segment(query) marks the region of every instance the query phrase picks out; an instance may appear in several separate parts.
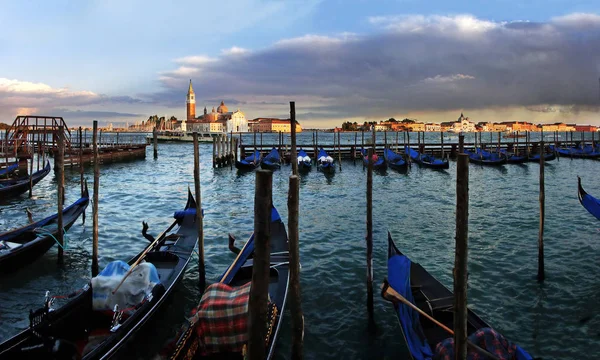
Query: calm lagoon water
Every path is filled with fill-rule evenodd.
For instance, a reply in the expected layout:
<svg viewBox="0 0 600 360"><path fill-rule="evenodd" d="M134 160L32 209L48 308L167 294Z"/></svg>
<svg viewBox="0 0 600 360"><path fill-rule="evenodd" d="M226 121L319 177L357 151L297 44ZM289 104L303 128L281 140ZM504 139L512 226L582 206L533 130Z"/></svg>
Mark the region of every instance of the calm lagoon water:
<svg viewBox="0 0 600 360"><path fill-rule="evenodd" d="M539 211L539 164L509 165L499 168L470 167L469 262L469 306L509 338L543 359L600 358L600 310L597 306L600 293L600 225L577 201L577 175L581 175L587 192L600 196L600 161L561 159L546 164L546 213L545 242L547 279L542 285L536 282ZM300 221L302 300L306 323L305 352L307 359L400 359L406 357L406 349L391 305L375 294L376 334L370 335L367 329L366 294L366 174L360 162L344 161L340 170L328 177L315 169L301 179ZM386 274L386 232L390 230L400 249L451 288L452 280L455 210L455 162L447 172L413 167L406 175L390 171L374 175L374 275L377 288ZM101 267L116 259L128 259L140 251L148 242L140 236L142 219L150 224L150 233L157 234L169 225L172 213L185 205L187 186L193 187L193 146L189 144L159 144L159 159L154 160L149 146L146 159L102 166L99 204L99 242ZM66 294L89 281L91 262L91 204L87 211L85 226L79 220L68 233L68 246L63 266L56 265L56 246L29 267L0 280L0 342L27 327L29 310L41 306L46 289L55 294ZM211 144L201 144L202 203L205 210L205 248L208 279L216 279L235 257L227 248L227 233L231 232L242 241L250 235L253 225L254 173L239 175L235 169L212 169ZM127 358L148 359L169 339L184 321L200 296L197 284L197 261L192 260L182 282L164 307L130 347ZM26 224L25 206L31 208L36 219L55 212L56 180L53 172L34 189L34 197L5 201L0 208L0 230L4 231ZM273 199L286 223L289 164L273 174ZM66 169L66 205L79 197L79 175L77 170ZM278 359L288 358L290 346L289 314L286 314L278 345ZM312 143L311 133L302 133L298 142ZM354 143L354 135L345 133L341 143ZM333 134L319 134L320 142L332 139ZM262 141L275 143L276 136L266 136ZM92 169L85 169L92 188ZM431 139L439 140L439 135L431 134Z"/></svg>

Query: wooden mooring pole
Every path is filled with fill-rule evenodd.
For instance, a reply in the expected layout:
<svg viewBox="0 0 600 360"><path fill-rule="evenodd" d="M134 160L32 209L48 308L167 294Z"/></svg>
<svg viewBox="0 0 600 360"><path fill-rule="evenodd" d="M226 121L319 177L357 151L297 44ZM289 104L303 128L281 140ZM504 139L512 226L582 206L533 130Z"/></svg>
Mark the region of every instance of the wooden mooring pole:
<svg viewBox="0 0 600 360"><path fill-rule="evenodd" d="M298 175L298 160L296 144L296 123L295 102L290 100L290 114L291 136L291 152L290 159L292 166L292 175ZM291 193L291 177L290 179L290 195ZM288 202L289 204L289 199Z"/></svg>
<svg viewBox="0 0 600 360"><path fill-rule="evenodd" d="M267 170L258 170L256 173L254 207L254 223L255 245L252 274L252 281L249 298L248 309L248 359L252 360L265 359L265 347L267 312L268 293L270 266L270 243L271 231L270 227L272 200L272 172Z"/></svg>
<svg viewBox="0 0 600 360"><path fill-rule="evenodd" d="M459 153L457 160L456 207L456 227L455 250L454 279L454 331L455 359L466 359L467 351L467 283L468 237L468 233L469 179L469 156L463 153Z"/></svg>
<svg viewBox="0 0 600 360"><path fill-rule="evenodd" d="M204 249L203 226L201 194L200 175L200 159L198 137L198 133L193 131L194 160L194 180L195 196L197 204L196 213L196 219L198 235L198 252L199 262L198 266L199 278L199 283L201 291L205 288L206 281L205 278L205 268Z"/></svg>
<svg viewBox="0 0 600 360"><path fill-rule="evenodd" d="M93 217L93 225L92 240L93 244L92 261L92 277L96 276L99 272L98 257L98 212L99 190L99 178L100 174L99 167L97 134L98 132L98 122L93 120L93 133L92 137L94 170L93 197L92 207Z"/></svg>
<svg viewBox="0 0 600 360"><path fill-rule="evenodd" d="M294 360L302 360L303 354L304 317L302 312L300 282L300 264L299 241L299 178L297 174L297 158L295 122L295 102L290 102L291 134L291 154L292 164L296 164L293 173L289 179L288 208L289 253L290 277L290 298L292 337L292 347L291 358Z"/></svg>
<svg viewBox="0 0 600 360"><path fill-rule="evenodd" d="M373 271L372 266L373 244L373 220L372 205L373 201L372 197L373 179L373 159L375 146L373 145L368 151L368 159L367 182L366 192L367 204L367 233L366 237L367 259L367 306L368 316L370 323L374 322L373 293ZM373 134L375 133L373 129Z"/></svg>
<svg viewBox="0 0 600 360"><path fill-rule="evenodd" d="M459 154L463 154L464 152L464 136L461 132L459 135Z"/></svg>
<svg viewBox="0 0 600 360"><path fill-rule="evenodd" d="M158 155L158 147L157 134L157 130L155 126L153 129L153 151L154 159L157 159Z"/></svg>
<svg viewBox="0 0 600 360"><path fill-rule="evenodd" d="M544 172L545 159L544 156L544 143L542 140L540 143L540 167L539 182L540 190L539 194L540 212L539 232L538 241L538 269L537 280L542 283L545 279L544 258L544 247L543 240L544 228L545 206L545 195Z"/></svg>
<svg viewBox="0 0 600 360"><path fill-rule="evenodd" d="M339 131L338 133L338 158L339 170L341 173L342 169L341 154L341 135Z"/></svg>
<svg viewBox="0 0 600 360"><path fill-rule="evenodd" d="M64 128L62 125L58 127L57 146L57 156L56 161L58 173L58 192L57 201L58 205L57 218L58 235L57 240L59 244L58 253L58 262L62 264L63 258L64 235L63 216L64 190Z"/></svg>

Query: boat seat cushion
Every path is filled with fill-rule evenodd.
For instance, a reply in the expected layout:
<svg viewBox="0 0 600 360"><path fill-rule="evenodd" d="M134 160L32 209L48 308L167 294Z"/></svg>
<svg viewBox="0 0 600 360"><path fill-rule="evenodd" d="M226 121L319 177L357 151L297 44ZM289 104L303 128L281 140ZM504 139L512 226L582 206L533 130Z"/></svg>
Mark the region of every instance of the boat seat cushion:
<svg viewBox="0 0 600 360"><path fill-rule="evenodd" d="M248 305L251 283L237 287L233 287L222 283L211 284L206 290L200 301L190 322L195 329L195 334L199 343L200 352L204 355L216 353L241 353L244 346L248 340ZM268 307L267 336L265 340L265 346L267 346L277 318L277 307L269 301Z"/></svg>
<svg viewBox="0 0 600 360"><path fill-rule="evenodd" d="M142 302L147 295L151 293L153 288L160 282L156 268L152 263L146 262L142 262L137 265L114 294L113 293L131 267L123 261L113 261L107 265L100 274L92 279L92 305L94 310L99 311L112 311L117 304L120 311L131 312L134 310L135 306Z"/></svg>

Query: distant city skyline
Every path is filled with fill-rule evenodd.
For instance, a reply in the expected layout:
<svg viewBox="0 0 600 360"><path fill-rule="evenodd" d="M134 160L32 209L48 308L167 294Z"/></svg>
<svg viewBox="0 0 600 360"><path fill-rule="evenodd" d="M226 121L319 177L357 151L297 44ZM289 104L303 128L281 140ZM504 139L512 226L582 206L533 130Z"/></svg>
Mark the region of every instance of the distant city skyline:
<svg viewBox="0 0 600 360"><path fill-rule="evenodd" d="M154 1L18 2L0 1L0 20L4 30L0 35L0 122L11 123L18 114L63 116L70 126L89 126L94 118L102 124L121 124L145 121L150 115L186 117L186 95L190 78L194 83L197 109L224 101L232 108L241 108L248 118L289 116L288 101L296 101L298 120L307 128L333 128L345 121L360 122L406 117L436 123L455 120L462 111L475 122L525 121L539 123L563 122L600 125L600 3L596 1L489 1L481 5L466 1L382 1L377 3L353 0L347 2L314 0L277 2L254 0L241 0L206 3L183 1L176 4Z"/></svg>

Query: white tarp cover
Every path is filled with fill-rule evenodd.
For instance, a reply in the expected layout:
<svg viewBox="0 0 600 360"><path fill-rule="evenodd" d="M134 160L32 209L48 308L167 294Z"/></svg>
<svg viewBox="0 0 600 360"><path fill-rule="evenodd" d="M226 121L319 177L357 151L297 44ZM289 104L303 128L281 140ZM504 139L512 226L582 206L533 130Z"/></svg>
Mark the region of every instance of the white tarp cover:
<svg viewBox="0 0 600 360"><path fill-rule="evenodd" d="M156 268L152 263L144 262L139 263L119 288L115 294L112 293L121 281L130 268L128 264L122 261L113 261L107 265L100 274L92 279L93 301L93 310L113 310L115 304L119 305L119 310L124 310L135 306L141 302L147 294L151 292L154 286L160 282Z"/></svg>

